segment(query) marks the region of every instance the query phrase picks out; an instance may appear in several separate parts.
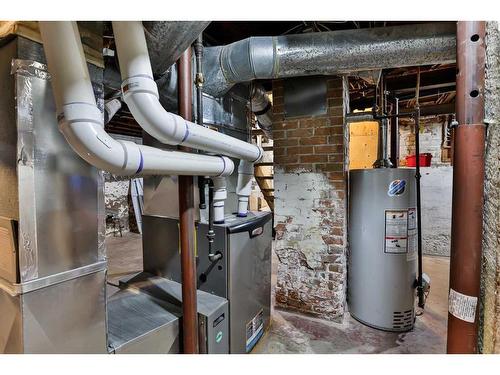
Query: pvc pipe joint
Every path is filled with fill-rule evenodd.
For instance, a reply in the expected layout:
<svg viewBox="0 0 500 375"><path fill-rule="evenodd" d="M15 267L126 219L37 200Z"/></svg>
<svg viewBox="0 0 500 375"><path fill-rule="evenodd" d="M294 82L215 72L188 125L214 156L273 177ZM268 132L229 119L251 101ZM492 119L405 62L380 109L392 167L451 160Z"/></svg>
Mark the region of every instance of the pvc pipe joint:
<svg viewBox="0 0 500 375"><path fill-rule="evenodd" d="M254 163L243 160L240 160L238 171L238 178L236 192L238 195L238 210L237 217L246 217L248 212L248 205L249 197L251 193L252 185L252 179L254 172Z"/></svg>
<svg viewBox="0 0 500 375"><path fill-rule="evenodd" d="M224 207L225 201L227 198L226 179L223 177L213 177L212 179L214 187L213 206L214 204L214 224L221 224L225 222Z"/></svg>

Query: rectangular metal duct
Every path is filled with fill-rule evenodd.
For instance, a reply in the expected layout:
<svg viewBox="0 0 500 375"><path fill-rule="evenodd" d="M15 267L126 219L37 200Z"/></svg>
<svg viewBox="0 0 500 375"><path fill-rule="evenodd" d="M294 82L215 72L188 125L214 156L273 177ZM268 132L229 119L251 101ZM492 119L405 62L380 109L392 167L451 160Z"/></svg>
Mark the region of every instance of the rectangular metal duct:
<svg viewBox="0 0 500 375"><path fill-rule="evenodd" d="M0 161L0 274L0 352L25 352L29 353L106 352L105 274L106 270L104 239L104 206L102 174L85 162L74 153L58 130L54 100L41 45L21 37L16 37L0 48ZM91 75L96 83L96 91L102 105L102 70L91 65Z"/></svg>

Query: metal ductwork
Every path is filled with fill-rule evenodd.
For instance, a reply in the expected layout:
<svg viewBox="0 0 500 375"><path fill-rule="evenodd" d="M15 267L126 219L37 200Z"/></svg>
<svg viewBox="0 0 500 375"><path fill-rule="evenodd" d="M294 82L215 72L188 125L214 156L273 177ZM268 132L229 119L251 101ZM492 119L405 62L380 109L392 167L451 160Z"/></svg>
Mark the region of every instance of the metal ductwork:
<svg viewBox="0 0 500 375"><path fill-rule="evenodd" d="M267 137L272 139L272 105L265 89L261 84L256 83L252 87L250 95L250 103L252 112L254 113L256 117L260 127L263 131Z"/></svg>
<svg viewBox="0 0 500 375"><path fill-rule="evenodd" d="M252 37L224 46L206 48L204 64L205 81L204 92L214 96L220 96L229 90L234 84L259 79L270 79L314 75L331 75L370 70L455 62L456 56L455 24L451 23L423 23L421 24L365 29L348 30L269 37Z"/></svg>
<svg viewBox="0 0 500 375"><path fill-rule="evenodd" d="M165 86L162 92L167 98L169 103L175 98L175 107L177 104L177 96L176 92L177 76L174 64L178 59L183 51L189 47L210 23L209 21L144 21L143 25L154 77L157 79L160 87ZM120 73L117 66L107 66L104 72L104 85L112 90L120 91L121 83Z"/></svg>
<svg viewBox="0 0 500 375"><path fill-rule="evenodd" d="M160 76L170 68L178 59L183 51L185 51L197 38L210 23L209 21L148 21L143 23L145 34L147 44L154 76L156 77Z"/></svg>

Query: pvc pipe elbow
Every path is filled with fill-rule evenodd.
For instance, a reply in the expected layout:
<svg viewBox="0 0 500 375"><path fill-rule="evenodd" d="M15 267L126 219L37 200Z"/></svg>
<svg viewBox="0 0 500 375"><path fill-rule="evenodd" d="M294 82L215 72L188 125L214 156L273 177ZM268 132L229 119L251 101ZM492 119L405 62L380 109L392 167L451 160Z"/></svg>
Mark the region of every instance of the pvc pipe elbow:
<svg viewBox="0 0 500 375"><path fill-rule="evenodd" d="M128 78L122 82L122 88L123 98L137 122L146 132L163 143L173 145L180 145L187 137L188 133L188 127L186 121L181 117L168 112L164 109L159 101L159 96L157 86L153 79L148 77L141 76Z"/></svg>
<svg viewBox="0 0 500 375"><path fill-rule="evenodd" d="M262 156L263 152L262 148L243 141L195 124L165 110L160 104L157 86L153 79L150 61L143 29L141 22L113 22L113 27L119 60L121 65L122 87L123 96L133 116L143 129L155 138L164 143L174 145L180 145L215 153L252 161L258 161Z"/></svg>
<svg viewBox="0 0 500 375"><path fill-rule="evenodd" d="M102 120L100 111L94 105L83 103L74 103L63 105L64 114L59 119L59 128L72 148L76 153L90 164L100 169L108 171L115 174L124 175L134 175L139 171L142 161L142 156L139 149L139 146L132 142L124 141L116 141L105 132L102 126Z"/></svg>

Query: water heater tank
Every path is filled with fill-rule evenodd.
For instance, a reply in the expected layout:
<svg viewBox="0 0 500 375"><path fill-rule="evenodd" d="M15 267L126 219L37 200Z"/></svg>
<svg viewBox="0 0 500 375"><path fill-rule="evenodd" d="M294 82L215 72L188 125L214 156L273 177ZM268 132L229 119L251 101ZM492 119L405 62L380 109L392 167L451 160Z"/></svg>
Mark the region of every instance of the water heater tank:
<svg viewBox="0 0 500 375"><path fill-rule="evenodd" d="M415 169L384 168L380 169L350 170L349 221L349 238L348 301L350 313L356 320L375 328L392 331L407 331L414 327L415 286L417 263L417 241L415 181Z"/></svg>

